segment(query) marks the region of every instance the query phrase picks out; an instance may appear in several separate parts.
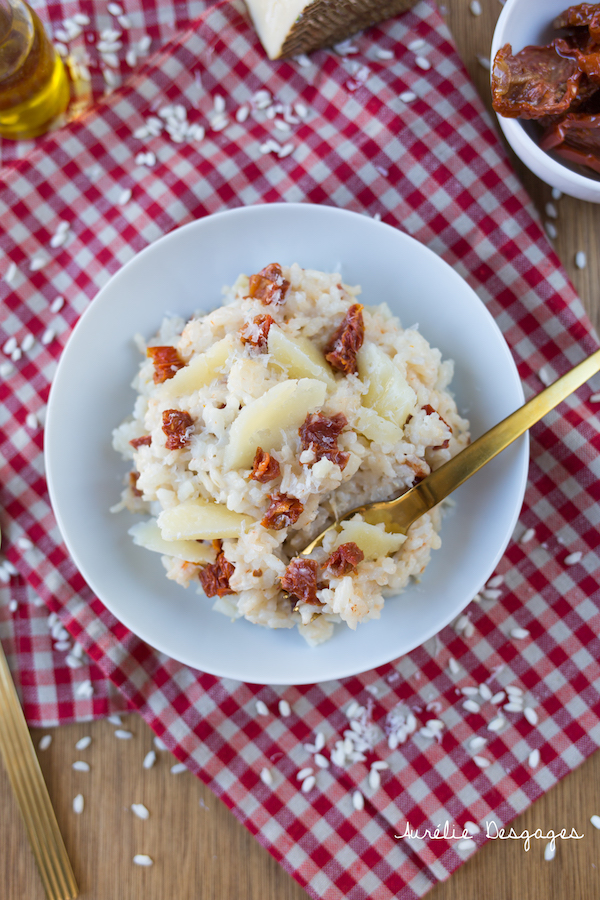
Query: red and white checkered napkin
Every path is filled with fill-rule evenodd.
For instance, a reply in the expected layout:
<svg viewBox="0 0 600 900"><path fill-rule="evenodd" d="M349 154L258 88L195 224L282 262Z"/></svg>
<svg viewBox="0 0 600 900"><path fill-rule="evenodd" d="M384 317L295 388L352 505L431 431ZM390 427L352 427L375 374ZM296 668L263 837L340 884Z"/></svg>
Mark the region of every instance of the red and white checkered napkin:
<svg viewBox="0 0 600 900"><path fill-rule="evenodd" d="M43 409L60 351L74 323L102 284L141 247L184 222L231 206L283 200L326 202L380 217L428 245L461 273L494 315L512 349L528 394L540 391L544 380L564 372L597 347L590 326L506 158L431 0L357 39L358 54L344 58L327 51L314 54L309 65L267 61L239 1L216 5L84 121L63 131L3 172L6 187L0 198L0 275L14 262L19 274L3 290L2 342L32 334L38 339L0 386L3 468L1 477L7 557L93 660L93 689L101 691L100 670L173 750L219 796L312 896L322 898L415 898L450 874L473 847L422 835L447 822L459 832L469 819L481 827L473 843L485 841L485 822L506 823L588 756L600 744L599 484L599 423L587 384L532 430L530 479L520 524L498 570L500 586L466 610L467 619L395 663L341 682L289 688L243 684L194 671L159 654L125 629L90 592L68 557L50 510L43 473L41 430L29 427L27 416ZM109 697L71 702L81 673L35 643L42 613L17 595L17 613L2 611L5 634L13 623L16 637L13 659L30 722L61 721L81 712L102 713ZM189 121L204 123L217 95L225 96L230 125L198 142L173 143L164 133L150 142L159 162L151 170L134 164L141 143L131 133L168 101L185 105ZM324 735L326 758L349 725L345 711L356 698L371 722L365 761L316 769L316 787L301 792L296 773L314 761L305 745ZM236 123L235 111L263 87L282 103L302 102L310 113L285 136L296 148L286 158L259 149L274 134L272 120L258 116ZM460 687L484 683L495 693L508 684L520 686L533 713L505 711L508 724L497 732L486 727L499 713L483 691L473 713L464 708ZM393 751L386 733L393 718L413 711L419 728ZM70 239L61 248L47 250L60 220L70 223ZM375 759L388 761L379 786L368 786L369 768ZM419 36L431 68L422 71L408 45ZM438 741L419 730L433 717L445 725ZM32 272L28 262L39 253L49 253L49 263ZM58 314L49 312L57 294L67 301ZM129 203L114 205L125 187L133 191ZM354 809L351 796L361 790L365 809ZM534 747L542 754L537 768L527 762ZM290 702L291 716L280 715L279 699ZM407 824L418 832L414 838L399 838ZM56 338L39 341L47 328L56 329ZM485 746L474 749L473 736L485 737ZM258 699L267 705L268 715L257 714ZM393 59L382 59L377 49L392 50ZM415 93L413 102L398 99L407 90ZM267 767L273 783L260 779Z"/></svg>

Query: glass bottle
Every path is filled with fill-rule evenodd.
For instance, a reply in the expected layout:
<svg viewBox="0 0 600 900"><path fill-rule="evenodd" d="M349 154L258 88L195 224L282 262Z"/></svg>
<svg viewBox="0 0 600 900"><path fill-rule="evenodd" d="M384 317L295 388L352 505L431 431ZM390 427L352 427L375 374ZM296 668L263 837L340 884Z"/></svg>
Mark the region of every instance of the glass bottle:
<svg viewBox="0 0 600 900"><path fill-rule="evenodd" d="M0 0L0 137L18 139L31 138L46 132L60 114L64 112L69 102L70 93L68 80L62 61L48 37L38 16L23 0Z"/></svg>

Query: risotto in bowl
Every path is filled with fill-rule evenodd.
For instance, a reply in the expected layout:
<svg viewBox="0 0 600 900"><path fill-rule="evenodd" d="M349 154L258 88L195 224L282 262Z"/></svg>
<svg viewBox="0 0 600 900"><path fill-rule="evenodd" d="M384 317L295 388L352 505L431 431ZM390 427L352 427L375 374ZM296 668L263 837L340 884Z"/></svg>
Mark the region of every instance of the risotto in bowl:
<svg viewBox="0 0 600 900"><path fill-rule="evenodd" d="M398 496L523 402L519 380L505 343L482 303L455 272L419 243L380 222L331 208L277 204L223 213L183 227L134 257L103 289L82 318L63 354L50 399L46 445L49 486L58 522L74 560L98 596L122 622L158 649L201 670L257 683L308 683L353 674L386 662L417 646L457 616L492 572L512 532L522 500L528 457L526 438L510 448L456 493L446 511L436 508L414 523L405 538L354 516L307 558L300 551L337 516L365 502ZM75 414L85 423L79 453L63 438L66 420ZM99 349L111 345L111 367Z"/></svg>
<svg viewBox="0 0 600 900"><path fill-rule="evenodd" d="M337 516L374 499L384 499L408 489L468 444L468 423L458 413L449 388L454 363L443 359L416 327L404 330L385 303L370 307L360 302L360 288L343 284L340 275L271 263L255 274L238 276L221 307L189 319L167 318L149 344L138 338L143 361L133 384L137 394L133 414L114 432L114 448L133 463L119 507L151 515L130 529L134 542L160 553L167 577L185 587L192 585L207 598L216 597L213 610L273 629L296 627L311 646L330 639L336 622L356 629L358 623L381 616L385 593L397 593L423 574L432 550L440 547L441 510L433 510L414 523L406 537L366 523L357 514L306 559L298 553Z"/></svg>

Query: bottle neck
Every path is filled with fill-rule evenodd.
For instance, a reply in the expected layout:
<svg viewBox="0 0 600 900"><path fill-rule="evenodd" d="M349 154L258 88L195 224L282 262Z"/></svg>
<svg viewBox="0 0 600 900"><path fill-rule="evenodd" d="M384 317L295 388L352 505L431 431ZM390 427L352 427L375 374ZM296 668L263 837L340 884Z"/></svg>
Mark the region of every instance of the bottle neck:
<svg viewBox="0 0 600 900"><path fill-rule="evenodd" d="M31 11L23 0L0 0L0 82L14 75L23 63L30 51L34 40L34 24Z"/></svg>
<svg viewBox="0 0 600 900"><path fill-rule="evenodd" d="M12 28L13 18L13 10L9 0L0 0L0 43L2 43L8 36Z"/></svg>

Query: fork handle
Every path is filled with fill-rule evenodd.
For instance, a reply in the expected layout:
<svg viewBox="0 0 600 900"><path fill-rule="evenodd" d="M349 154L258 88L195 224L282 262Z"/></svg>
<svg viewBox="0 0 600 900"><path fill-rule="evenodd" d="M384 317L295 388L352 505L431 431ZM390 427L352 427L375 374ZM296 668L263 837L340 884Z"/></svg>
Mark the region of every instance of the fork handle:
<svg viewBox="0 0 600 900"><path fill-rule="evenodd" d="M600 370L600 349L591 355L503 420L474 441L470 445L396 500L386 504L391 514L386 522L393 520L395 505L401 503L402 513L401 529L403 534L413 522L440 502L543 417L551 410ZM376 508L364 517L371 523L384 520Z"/></svg>
<svg viewBox="0 0 600 900"><path fill-rule="evenodd" d="M2 647L0 643L0 746L6 769L20 808L34 855L48 900L72 900L78 896L78 889L27 726Z"/></svg>

